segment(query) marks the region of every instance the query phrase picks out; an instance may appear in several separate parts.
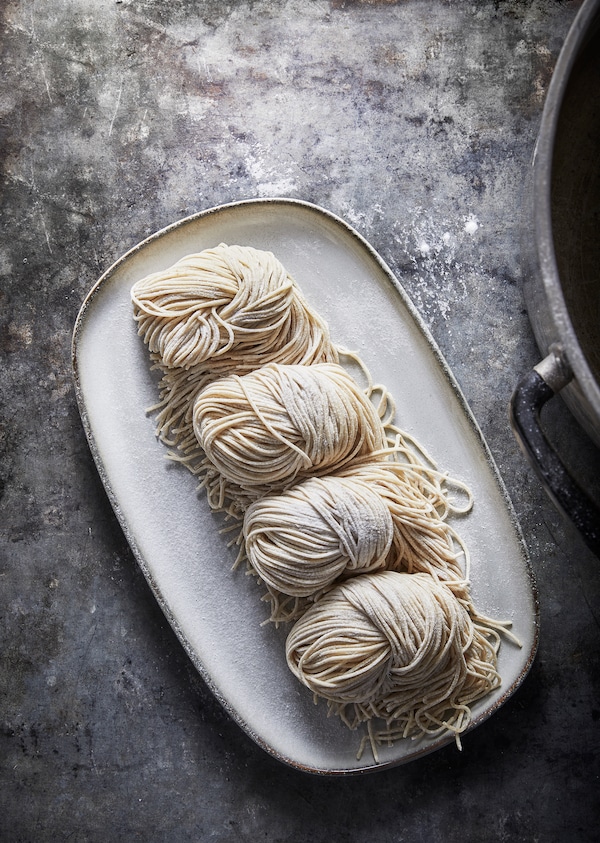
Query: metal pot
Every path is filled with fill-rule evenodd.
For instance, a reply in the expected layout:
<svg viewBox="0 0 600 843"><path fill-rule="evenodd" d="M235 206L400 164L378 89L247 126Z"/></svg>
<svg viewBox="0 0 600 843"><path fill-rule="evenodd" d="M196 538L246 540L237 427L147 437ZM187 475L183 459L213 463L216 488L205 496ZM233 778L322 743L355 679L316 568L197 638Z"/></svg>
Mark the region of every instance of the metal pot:
<svg viewBox="0 0 600 843"><path fill-rule="evenodd" d="M511 401L511 420L516 437L555 503L572 519L591 549L600 557L600 510L586 492L578 486L547 439L541 427L540 410L547 401L559 392L576 419L600 449L600 0L585 0L564 42L546 97L524 205L524 229L529 234L523 245L524 295L534 333L544 359L519 382Z"/></svg>

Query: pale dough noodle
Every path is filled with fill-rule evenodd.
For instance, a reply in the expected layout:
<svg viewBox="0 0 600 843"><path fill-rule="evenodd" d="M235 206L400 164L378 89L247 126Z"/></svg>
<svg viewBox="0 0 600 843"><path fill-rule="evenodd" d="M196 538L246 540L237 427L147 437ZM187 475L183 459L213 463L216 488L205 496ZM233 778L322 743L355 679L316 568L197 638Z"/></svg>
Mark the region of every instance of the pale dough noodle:
<svg viewBox="0 0 600 843"><path fill-rule="evenodd" d="M385 431L374 407L349 374L338 364L286 365L271 363L243 376L233 375L210 384L198 395L193 408L193 425L196 436L207 458L226 480L243 488L264 491L284 488L296 479L339 468L355 459L385 446Z"/></svg>
<svg viewBox="0 0 600 843"><path fill-rule="evenodd" d="M385 725L377 732L371 732L372 742L379 744L402 737L434 736L450 730L458 736L471 723L471 705L501 684L496 665L497 636L475 622L449 589L428 574L412 574L384 571L355 577L335 587L310 608L294 625L287 638L286 655L289 667L299 680L317 696L326 700L332 712L342 717L351 728L377 717Z"/></svg>
<svg viewBox="0 0 600 843"><path fill-rule="evenodd" d="M353 479L324 476L309 479L278 495L266 496L253 503L245 513L244 524L245 549L252 568L271 587L287 595L298 597L310 597L319 594L341 576L368 572L384 567L393 539L393 524L389 509L381 496L364 483Z"/></svg>

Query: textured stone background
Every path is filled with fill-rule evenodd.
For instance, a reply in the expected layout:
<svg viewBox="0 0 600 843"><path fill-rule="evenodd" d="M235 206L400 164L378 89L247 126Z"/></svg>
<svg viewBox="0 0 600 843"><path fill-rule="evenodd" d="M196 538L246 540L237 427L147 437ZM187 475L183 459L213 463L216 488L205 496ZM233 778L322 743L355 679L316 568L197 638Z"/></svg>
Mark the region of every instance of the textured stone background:
<svg viewBox="0 0 600 843"><path fill-rule="evenodd" d="M507 403L518 378L540 359L522 300L519 250L521 193L547 87L561 44L580 4L555 0L387 0L233 0L4 0L0 5L2 64L2 241L0 245L0 556L0 840L5 841L267 841L271 843L517 841L599 840L599 564L549 503L508 429ZM462 755L452 747L396 770L348 780L312 778L282 766L256 747L225 715L194 671L157 606L117 525L93 466L76 409L70 370L70 333L85 292L113 261L145 236L184 215L232 200L274 195L307 199L346 218L371 242L399 277L442 349L485 434L520 518L538 583L542 618L540 653L524 686L485 726L468 735ZM548 422L582 475L595 479L600 463L559 407L549 407Z"/></svg>

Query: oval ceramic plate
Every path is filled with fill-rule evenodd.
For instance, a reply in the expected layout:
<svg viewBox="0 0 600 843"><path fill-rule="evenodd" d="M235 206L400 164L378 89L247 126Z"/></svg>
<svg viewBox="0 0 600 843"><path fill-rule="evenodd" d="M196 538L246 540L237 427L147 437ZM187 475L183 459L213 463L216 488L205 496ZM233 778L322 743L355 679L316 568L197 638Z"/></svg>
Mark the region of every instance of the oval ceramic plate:
<svg viewBox="0 0 600 843"><path fill-rule="evenodd" d="M417 437L442 468L471 486L475 501L473 511L456 525L472 553L471 577L473 597L480 612L511 621L522 648L504 640L498 660L503 687L473 707L473 726L482 722L512 694L526 675L535 653L538 631L537 604L526 553L508 498L483 438L448 368L400 285L377 254L356 231L328 212L304 202L274 199L246 201L218 207L178 222L145 240L116 262L99 280L82 306L74 331L73 362L79 407L90 446L108 496L142 570L162 608L195 666L226 710L259 745L286 764L315 773L340 774L366 771L406 762L447 744L453 737L416 741L404 740L380 749L378 764L367 750L359 762L356 757L361 736L327 714L325 704L314 705L311 694L288 672L284 654L285 629L262 624L268 615L261 588L241 571L233 571L234 552L219 531L219 521L196 490L196 479L184 468L165 459L165 446L155 438L153 419L144 412L157 400L157 385L131 313L130 290L136 279L168 267L183 256L224 242L272 251L296 280L308 300L328 322L334 341L360 354L377 382L386 384L397 401L397 423Z"/></svg>

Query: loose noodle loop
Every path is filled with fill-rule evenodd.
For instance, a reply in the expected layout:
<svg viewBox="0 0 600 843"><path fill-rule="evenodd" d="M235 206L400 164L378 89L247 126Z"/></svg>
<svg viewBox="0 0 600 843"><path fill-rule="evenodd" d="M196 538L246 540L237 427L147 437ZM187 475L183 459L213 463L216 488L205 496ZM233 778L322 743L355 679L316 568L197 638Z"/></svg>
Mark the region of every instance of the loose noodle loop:
<svg viewBox="0 0 600 843"><path fill-rule="evenodd" d="M448 588L429 575L382 571L353 578L329 591L297 621L287 637L286 656L291 671L315 694L328 701L329 707L352 727L372 718L382 718L387 726L375 735L378 742L399 737L435 735L447 730L461 733L471 721L471 705L498 686L501 681L496 669L496 637L470 618L469 614Z"/></svg>
<svg viewBox="0 0 600 843"><path fill-rule="evenodd" d="M393 545L387 561L386 568L413 573L428 573L444 582L461 598L468 600L470 559L466 546L454 529L447 522L447 517L455 510L450 501L447 477L436 470L421 463L398 461L392 449L392 459L363 460L343 470L340 475L366 484L381 497L390 513L393 526Z"/></svg>
<svg viewBox="0 0 600 843"><path fill-rule="evenodd" d="M242 377L233 375L205 388L196 399L193 410L193 426L197 438L208 459L225 479L245 489L272 490L291 484L295 479L329 471L346 464L354 458L382 448L385 442L385 431L373 406L348 373L338 364L317 364L310 366L269 364Z"/></svg>

